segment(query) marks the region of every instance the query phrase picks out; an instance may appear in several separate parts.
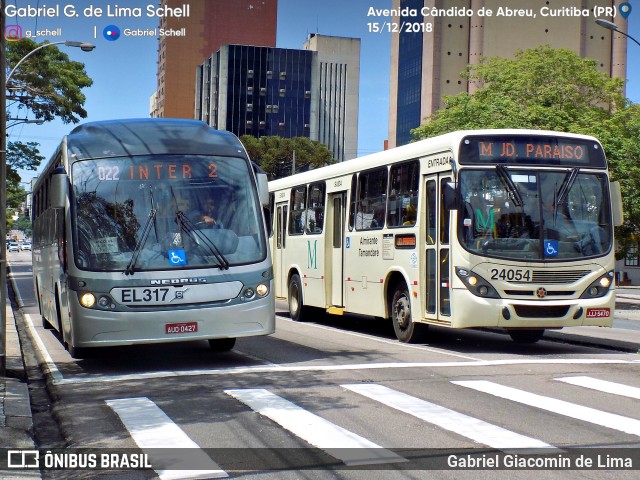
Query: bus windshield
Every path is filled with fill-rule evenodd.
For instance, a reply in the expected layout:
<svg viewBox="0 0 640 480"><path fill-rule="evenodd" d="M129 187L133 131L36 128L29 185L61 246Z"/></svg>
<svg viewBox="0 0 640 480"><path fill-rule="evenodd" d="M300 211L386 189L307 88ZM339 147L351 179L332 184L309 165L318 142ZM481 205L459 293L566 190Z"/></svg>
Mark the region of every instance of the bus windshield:
<svg viewBox="0 0 640 480"><path fill-rule="evenodd" d="M266 256L266 246L260 227L262 223L250 167L246 159L214 156L190 155L154 155L117 158L82 160L73 164L71 173L75 262L80 269L99 271L122 271L130 275L137 271L216 267L223 268L262 261Z"/></svg>
<svg viewBox="0 0 640 480"><path fill-rule="evenodd" d="M465 169L460 172L460 193L462 202L459 213L459 240L466 249L476 254L504 259L558 261L574 260L603 255L610 251L613 241L607 178L604 173L585 173L577 167L561 170L517 169L499 165L482 169Z"/></svg>

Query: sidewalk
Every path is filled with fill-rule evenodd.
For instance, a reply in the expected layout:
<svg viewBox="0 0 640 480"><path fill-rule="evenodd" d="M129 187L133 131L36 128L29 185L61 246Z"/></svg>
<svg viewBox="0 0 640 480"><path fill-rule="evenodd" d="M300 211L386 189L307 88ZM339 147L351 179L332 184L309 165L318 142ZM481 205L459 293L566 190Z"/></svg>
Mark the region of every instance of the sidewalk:
<svg viewBox="0 0 640 480"><path fill-rule="evenodd" d="M11 305L7 303L6 308L6 377L0 377L0 449L33 449L35 445L33 439L33 424L28 383L20 379L26 379L25 369L23 364L21 346ZM41 479L40 471L0 470L0 480L7 479Z"/></svg>

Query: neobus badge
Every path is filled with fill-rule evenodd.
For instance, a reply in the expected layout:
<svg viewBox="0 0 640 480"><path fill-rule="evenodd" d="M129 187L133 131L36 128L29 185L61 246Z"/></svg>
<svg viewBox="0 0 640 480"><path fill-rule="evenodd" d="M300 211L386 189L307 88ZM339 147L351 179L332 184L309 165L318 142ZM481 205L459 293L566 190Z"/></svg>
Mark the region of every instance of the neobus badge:
<svg viewBox="0 0 640 480"><path fill-rule="evenodd" d="M207 283L207 278L178 278L176 279L161 279L151 280L151 285L167 285L188 284L192 284Z"/></svg>

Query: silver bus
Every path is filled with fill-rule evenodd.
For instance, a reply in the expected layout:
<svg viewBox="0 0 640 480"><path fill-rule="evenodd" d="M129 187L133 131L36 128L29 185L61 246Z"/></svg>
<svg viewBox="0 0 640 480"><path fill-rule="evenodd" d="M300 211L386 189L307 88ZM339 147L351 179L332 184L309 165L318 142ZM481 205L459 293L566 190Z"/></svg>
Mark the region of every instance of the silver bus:
<svg viewBox="0 0 640 480"><path fill-rule="evenodd" d="M215 130L200 121L168 119L138 119L88 123L77 127L64 138L33 189L33 274L35 290L44 326L57 329L72 358L82 357L90 347L199 340L208 340L213 350L231 350L237 337L273 334L275 327L272 263L266 239L265 209L268 205L267 176L251 162L239 139L229 132Z"/></svg>

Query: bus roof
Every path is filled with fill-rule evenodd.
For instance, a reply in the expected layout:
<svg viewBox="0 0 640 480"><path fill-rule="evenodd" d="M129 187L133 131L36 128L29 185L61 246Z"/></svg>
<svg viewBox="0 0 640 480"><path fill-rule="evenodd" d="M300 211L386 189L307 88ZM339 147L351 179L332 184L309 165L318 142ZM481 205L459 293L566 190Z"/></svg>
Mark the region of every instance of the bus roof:
<svg viewBox="0 0 640 480"><path fill-rule="evenodd" d="M593 137L584 135L553 131L522 129L481 129L479 130L464 130L456 131L390 149L301 173L282 178L269 182L269 190L274 191L305 183L309 183L327 178L337 177L401 161L420 158L426 155L442 152L453 149L454 159L458 154L457 148L464 137L472 135L497 135L501 136L514 135L543 135L549 137L564 137L598 141Z"/></svg>
<svg viewBox="0 0 640 480"><path fill-rule="evenodd" d="M133 119L90 122L76 127L67 137L67 147L70 154L76 159L119 157L125 157L137 155L172 154L239 156L246 158L245 150L237 137L230 132L217 130L200 121L183 119L163 119L149 118L147 119Z"/></svg>

